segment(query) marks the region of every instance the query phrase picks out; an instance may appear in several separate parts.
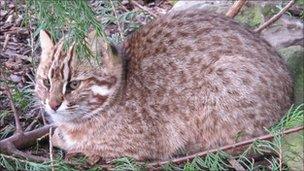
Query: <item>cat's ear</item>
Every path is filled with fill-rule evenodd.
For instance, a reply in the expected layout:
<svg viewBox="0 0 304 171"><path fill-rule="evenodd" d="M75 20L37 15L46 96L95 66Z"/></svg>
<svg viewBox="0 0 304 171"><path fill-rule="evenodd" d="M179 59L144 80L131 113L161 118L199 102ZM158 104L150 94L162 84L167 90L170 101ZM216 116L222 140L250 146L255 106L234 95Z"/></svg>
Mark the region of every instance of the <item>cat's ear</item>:
<svg viewBox="0 0 304 171"><path fill-rule="evenodd" d="M45 60L48 56L48 55L51 51L54 46L54 43L48 32L44 30L41 30L39 35L40 37L40 44L42 51L41 56L41 60Z"/></svg>
<svg viewBox="0 0 304 171"><path fill-rule="evenodd" d="M115 46L107 42L101 37L99 37L97 36L95 31L93 31L89 33L87 37L87 42L94 56L95 55L100 56L102 59L102 64L105 69L110 72L111 72L116 69L117 64L118 64L122 61L118 60L120 59L118 56L118 52Z"/></svg>
<svg viewBox="0 0 304 171"><path fill-rule="evenodd" d="M98 56L103 55L99 52L101 52L100 49L100 48L103 43L104 42L100 39L102 38L97 37L96 32L94 31L92 31L88 33L85 40L86 40L86 42L91 51L94 56Z"/></svg>
<svg viewBox="0 0 304 171"><path fill-rule="evenodd" d="M117 48L113 45L109 43L104 43L102 49L103 47L102 54L102 60L104 68L110 72L111 72L117 69L117 66L121 66L119 65L121 62L121 58L117 55L119 55L118 52Z"/></svg>

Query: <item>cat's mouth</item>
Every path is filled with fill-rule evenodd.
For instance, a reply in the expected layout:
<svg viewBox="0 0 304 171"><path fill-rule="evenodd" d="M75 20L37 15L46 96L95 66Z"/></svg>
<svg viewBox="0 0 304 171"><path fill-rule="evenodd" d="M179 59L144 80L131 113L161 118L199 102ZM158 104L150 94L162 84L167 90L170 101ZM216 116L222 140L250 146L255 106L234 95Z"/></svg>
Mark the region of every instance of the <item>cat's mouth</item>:
<svg viewBox="0 0 304 171"><path fill-rule="evenodd" d="M63 101L61 104L56 110L52 109L49 103L49 101L47 98L46 101L44 104L45 109L47 113L51 115L54 114L63 114L67 112L68 104L66 101Z"/></svg>
<svg viewBox="0 0 304 171"><path fill-rule="evenodd" d="M44 108L48 115L50 115L50 116L54 122L68 122L77 119L81 118L82 113L76 112L74 111L80 106L76 106L68 107L68 103L65 101L64 100L60 106L59 106L57 110L53 110L50 106L48 102L48 100L46 100L46 102L42 104L44 104ZM79 111L78 109L77 111Z"/></svg>

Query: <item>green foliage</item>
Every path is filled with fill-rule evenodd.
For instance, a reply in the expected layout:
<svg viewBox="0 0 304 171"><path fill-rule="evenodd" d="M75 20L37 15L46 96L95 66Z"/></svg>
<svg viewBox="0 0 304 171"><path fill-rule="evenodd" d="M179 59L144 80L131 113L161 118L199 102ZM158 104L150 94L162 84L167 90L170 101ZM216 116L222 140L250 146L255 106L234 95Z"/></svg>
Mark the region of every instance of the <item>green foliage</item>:
<svg viewBox="0 0 304 171"><path fill-rule="evenodd" d="M1 126L5 124L4 123L5 119L9 117L10 116L10 112L7 110L1 110L0 113L0 124Z"/></svg>
<svg viewBox="0 0 304 171"><path fill-rule="evenodd" d="M25 91L22 91L16 88L14 88L12 92L12 97L14 104L16 104L19 109L23 111L24 111L28 108L30 103L30 99L32 99L31 94Z"/></svg>
<svg viewBox="0 0 304 171"><path fill-rule="evenodd" d="M182 171L183 170L181 166L178 166L172 163L167 163L169 164L166 164L162 166L162 170L167 171Z"/></svg>
<svg viewBox="0 0 304 171"><path fill-rule="evenodd" d="M220 151L216 153L211 153L207 155L204 159L200 161L200 158L197 158L196 163L200 163L204 168L207 168L211 170L228 170L226 169L228 166L227 161L224 159L227 159L229 155L228 154L221 151Z"/></svg>
<svg viewBox="0 0 304 171"><path fill-rule="evenodd" d="M284 139L282 146L282 150L284 162L290 169L291 170L304 170L303 160L304 158L304 146L303 148L304 140L304 132L302 129L302 131L292 134L285 136Z"/></svg>
<svg viewBox="0 0 304 171"><path fill-rule="evenodd" d="M286 129L297 126L302 125L304 124L304 104L302 104L296 107L292 106L284 117L275 125L271 128L271 131L274 132L283 131L281 130Z"/></svg>
<svg viewBox="0 0 304 171"><path fill-rule="evenodd" d="M109 35L108 33L109 39L112 43L117 44L121 42L124 38L126 36L137 29L143 24L141 23L145 23L151 19L153 19L151 17L142 11L129 11L124 8L126 7L122 7L121 0L109 0L107 1L96 1L92 3L91 4L93 10L96 14L99 21L100 20L103 27L107 29L107 31L111 33Z"/></svg>
<svg viewBox="0 0 304 171"><path fill-rule="evenodd" d="M5 127L1 128L0 136L0 140L5 138L12 134L14 132L15 128L15 126L13 125L6 125Z"/></svg>
<svg viewBox="0 0 304 171"><path fill-rule="evenodd" d="M96 18L94 13L89 6L87 0L67 1L56 0L50 1L30 0L26 1L27 9L27 18L29 22L34 22L30 20L32 15L37 17L35 22L38 24L39 28L36 30L35 35L37 35L41 29L45 29L49 31L52 35L57 40L64 35L68 41L68 43L75 42L76 44L76 51L79 57L90 57L91 55L90 51L85 43L85 38L89 30L93 28L96 32L96 35L106 38L104 31L104 29Z"/></svg>
<svg viewBox="0 0 304 171"><path fill-rule="evenodd" d="M304 0L296 0L295 3L295 4L301 6L299 7L303 9L304 7ZM304 20L304 10L302 10L300 14L300 19Z"/></svg>
<svg viewBox="0 0 304 171"><path fill-rule="evenodd" d="M124 158L119 158L114 160L113 162L115 166L115 170L118 171L127 171L125 170L132 171L137 171L146 170L144 166L137 163L136 163L134 159L127 157L122 157Z"/></svg>
<svg viewBox="0 0 304 171"><path fill-rule="evenodd" d="M303 145L304 141L304 132L302 129L302 131L292 134L285 136L281 144L281 148L283 160L290 168L292 170L303 170L304 168L303 163L304 153L303 149L304 149ZM278 130L282 127L285 128L289 128L297 126L303 126L304 124L304 104L301 104L300 106L294 107L291 108L286 115L275 127ZM277 128L276 127L279 127L279 129Z"/></svg>
<svg viewBox="0 0 304 171"><path fill-rule="evenodd" d="M3 168L5 168L5 170L18 170L35 171L39 171L50 170L50 167L48 163L40 163L32 162L14 157L3 154L0 153L0 169Z"/></svg>
<svg viewBox="0 0 304 171"><path fill-rule="evenodd" d="M298 45L294 46L291 46L284 48L279 49L279 52L283 58L287 61L288 66L294 77L294 100L295 104L299 104L304 102L304 58L303 53L304 55L304 50L302 46Z"/></svg>
<svg viewBox="0 0 304 171"><path fill-rule="evenodd" d="M304 6L304 0L295 0L295 3L301 6Z"/></svg>
<svg viewBox="0 0 304 171"><path fill-rule="evenodd" d="M173 5L174 5L180 0L169 0L169 2Z"/></svg>
<svg viewBox="0 0 304 171"><path fill-rule="evenodd" d="M285 138L283 138L282 131L286 130L286 129L304 124L304 109L303 111L304 103L296 107L291 107L290 109L284 117L268 131L270 133L274 135L273 141L265 140L258 140L251 144L239 157L238 162L242 164L246 170L259 170L263 169L272 170L277 170L284 169L288 168L282 168L282 164L283 160L282 156L285 151L290 151L287 153L293 153L293 159L289 154L289 158L285 158L283 162L289 162L289 160L298 160L300 151L291 151L290 146L286 144ZM275 153L277 157L271 156L271 158L267 160L268 166L253 163L255 161L245 157L252 153L255 154L265 155L263 154Z"/></svg>
<svg viewBox="0 0 304 171"><path fill-rule="evenodd" d="M282 1L281 3L280 3L274 6L279 10L278 12L282 10L285 6ZM285 13L289 15L289 16L293 16L292 15L290 12L286 11Z"/></svg>
<svg viewBox="0 0 304 171"><path fill-rule="evenodd" d="M98 166L87 168L81 166L84 166L85 162L84 158L75 159L69 162L67 162L61 158L55 159L53 165L52 165L50 161L39 163L26 160L3 154L0 153L0 171L1 169L10 170L16 170L37 171L51 171L53 167L55 170L66 171L76 171L81 170L96 171L103 170Z"/></svg>
<svg viewBox="0 0 304 171"><path fill-rule="evenodd" d="M263 17L262 11L260 6L258 5L254 5L253 7L247 8L246 8L240 12L240 14L236 16L236 20L249 26L250 27L256 27L260 25L262 23Z"/></svg>
<svg viewBox="0 0 304 171"><path fill-rule="evenodd" d="M265 6L261 9L262 13L265 17L270 18L272 17L279 12L281 8L279 8L271 4L265 4Z"/></svg>
<svg viewBox="0 0 304 171"><path fill-rule="evenodd" d="M66 44L76 43L76 53L78 57L89 59L92 55L85 43L85 38L90 31L95 30L98 37L101 36L106 43L110 41L116 44L122 41L126 35L140 27L141 23L140 19L144 19L143 23L149 18L142 12L137 12L127 11L123 13L117 10L121 4L121 0L97 1L93 2L84 0L70 1L55 0L51 1L30 0L26 1L27 9L27 24L31 22L36 24L37 22L38 28L34 34L36 37L41 29L47 30L53 35L56 40L64 36L67 40ZM107 27L112 27L107 31L109 32L107 36L105 32ZM35 16L35 20L33 21L33 16ZM114 29L114 34L113 31L109 31Z"/></svg>

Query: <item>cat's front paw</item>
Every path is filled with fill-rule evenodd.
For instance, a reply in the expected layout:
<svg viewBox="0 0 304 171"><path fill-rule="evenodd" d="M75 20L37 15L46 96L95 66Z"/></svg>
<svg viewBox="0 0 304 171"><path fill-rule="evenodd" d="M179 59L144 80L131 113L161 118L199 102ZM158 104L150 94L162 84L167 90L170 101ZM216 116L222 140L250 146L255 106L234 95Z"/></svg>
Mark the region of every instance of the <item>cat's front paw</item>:
<svg viewBox="0 0 304 171"><path fill-rule="evenodd" d="M54 132L52 136L52 140L51 138L52 144L53 146L61 149L66 150L68 149L67 145L64 140L64 138L61 131L57 128L54 131Z"/></svg>
<svg viewBox="0 0 304 171"><path fill-rule="evenodd" d="M67 161L72 161L74 158L87 157L87 158L86 162L90 165L94 165L102 159L102 157L98 155L93 155L95 154L89 155L87 154L78 150L72 149L71 149L67 151L64 158Z"/></svg>
<svg viewBox="0 0 304 171"><path fill-rule="evenodd" d="M88 159L87 157L87 161L90 165L94 165L98 162L102 160L102 157L98 155L87 155Z"/></svg>

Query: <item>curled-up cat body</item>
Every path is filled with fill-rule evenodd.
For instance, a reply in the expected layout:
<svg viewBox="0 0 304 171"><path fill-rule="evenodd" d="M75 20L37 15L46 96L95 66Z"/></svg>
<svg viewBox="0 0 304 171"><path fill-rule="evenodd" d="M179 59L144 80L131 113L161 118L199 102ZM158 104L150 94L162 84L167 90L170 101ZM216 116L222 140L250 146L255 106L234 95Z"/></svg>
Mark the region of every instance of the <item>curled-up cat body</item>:
<svg viewBox="0 0 304 171"><path fill-rule="evenodd" d="M288 70L284 62L273 48L257 34L241 26L232 19L205 11L199 10L170 13L151 22L129 36L118 49L103 42L101 38L89 38L88 43L95 54L100 57L100 63L89 62L85 58L77 58L73 44L68 50L64 50L62 41L55 44L45 31L41 31L40 38L42 51L40 63L37 72L36 92L57 127L54 134L53 144L69 152L79 152L91 157L98 157L108 160L123 156L129 156L139 160L162 160L174 156L181 148L190 153L235 143L237 134L242 133L238 141L258 136L265 133L265 129L279 120L292 104L293 83Z"/></svg>

